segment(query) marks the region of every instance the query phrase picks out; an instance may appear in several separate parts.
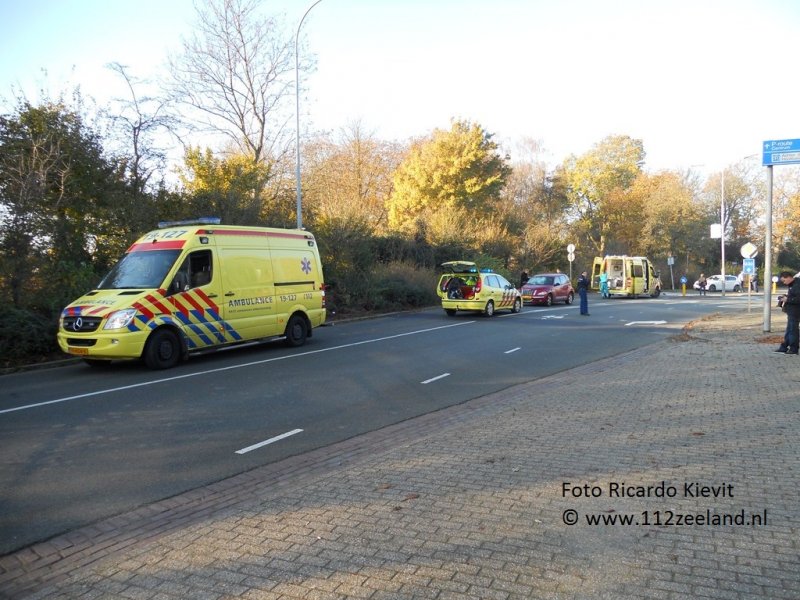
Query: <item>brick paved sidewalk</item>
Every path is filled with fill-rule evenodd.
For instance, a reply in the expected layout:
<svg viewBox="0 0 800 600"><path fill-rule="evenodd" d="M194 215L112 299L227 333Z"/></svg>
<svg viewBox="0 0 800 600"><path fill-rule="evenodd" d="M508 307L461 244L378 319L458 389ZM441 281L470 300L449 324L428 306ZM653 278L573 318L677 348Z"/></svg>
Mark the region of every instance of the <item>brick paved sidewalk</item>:
<svg viewBox="0 0 800 600"><path fill-rule="evenodd" d="M199 489L0 558L0 598L250 599L343 598L527 599L534 598L800 598L800 530L799 359L772 353L775 346L761 331L759 314L744 313L698 323L670 340L501 392ZM617 522L591 525L588 518ZM639 525L620 523L627 516ZM772 331L781 330L779 314Z"/></svg>

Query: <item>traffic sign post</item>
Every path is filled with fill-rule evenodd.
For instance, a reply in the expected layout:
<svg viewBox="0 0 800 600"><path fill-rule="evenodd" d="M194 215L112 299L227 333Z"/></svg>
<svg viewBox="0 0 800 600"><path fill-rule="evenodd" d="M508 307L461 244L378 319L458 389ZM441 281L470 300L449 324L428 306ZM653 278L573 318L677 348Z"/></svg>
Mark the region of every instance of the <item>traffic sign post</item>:
<svg viewBox="0 0 800 600"><path fill-rule="evenodd" d="M670 268L670 276L672 288L673 292L675 289L675 282L674 277L673 266L675 262L675 258L673 256L669 256L667 259L667 263Z"/></svg>
<svg viewBox="0 0 800 600"><path fill-rule="evenodd" d="M748 313L751 309L751 301L752 279L756 273L755 262L755 258L743 258L743 272L746 276L748 291ZM744 246L741 253L744 255Z"/></svg>
<svg viewBox="0 0 800 600"><path fill-rule="evenodd" d="M781 164L795 164L800 163L800 139L787 139L785 140L772 140L764 142L763 147L762 164L765 166L771 166Z"/></svg>
<svg viewBox="0 0 800 600"><path fill-rule="evenodd" d="M572 264L575 258L574 252L576 248L574 244L568 244L567 249L568 254L567 256L570 264L569 269L569 276L571 282L572 280Z"/></svg>
<svg viewBox="0 0 800 600"><path fill-rule="evenodd" d="M767 167L767 196L765 220L766 224L765 239L765 249L764 268L765 276L763 296L763 332L769 332L771 328L771 291L767 278L771 276L772 266L772 228L773 180L773 165L800 163L800 139L785 139L781 140L769 140L762 143L763 156L762 164Z"/></svg>
<svg viewBox="0 0 800 600"><path fill-rule="evenodd" d="M747 259L751 259L755 258L758 254L758 250L756 246L749 241L742 246L740 251L743 258Z"/></svg>

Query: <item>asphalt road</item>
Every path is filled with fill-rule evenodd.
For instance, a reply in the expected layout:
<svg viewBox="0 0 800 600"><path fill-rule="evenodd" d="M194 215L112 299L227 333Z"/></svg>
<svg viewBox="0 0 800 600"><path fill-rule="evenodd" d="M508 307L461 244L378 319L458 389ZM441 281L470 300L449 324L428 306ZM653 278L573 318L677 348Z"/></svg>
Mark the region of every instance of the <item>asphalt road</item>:
<svg viewBox="0 0 800 600"><path fill-rule="evenodd" d="M686 323L710 313L741 308L748 305L747 295L686 296L671 293L658 299L590 299L590 317L579 316L577 307L525 308L519 315L501 313L490 319L465 313L450 318L437 309L339 324L317 330L304 348L289 349L275 342L198 356L170 371L151 372L139 363L119 363L101 371L78 362L64 367L5 375L0 383L0 555L100 519L267 464L397 422L583 364L648 345L678 332ZM752 310L761 309L755 298Z"/></svg>

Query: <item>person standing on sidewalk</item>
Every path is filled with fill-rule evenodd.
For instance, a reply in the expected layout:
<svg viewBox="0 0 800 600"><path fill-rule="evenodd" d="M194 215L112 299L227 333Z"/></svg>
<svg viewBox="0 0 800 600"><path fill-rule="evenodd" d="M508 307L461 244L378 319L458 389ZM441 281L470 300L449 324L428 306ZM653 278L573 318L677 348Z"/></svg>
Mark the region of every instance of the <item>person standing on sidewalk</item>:
<svg viewBox="0 0 800 600"><path fill-rule="evenodd" d="M589 280L586 271L582 271L577 281L577 288L580 298L580 314L583 315L588 316L588 296Z"/></svg>
<svg viewBox="0 0 800 600"><path fill-rule="evenodd" d="M706 295L706 291L707 281L705 275L701 272L698 282L699 295Z"/></svg>
<svg viewBox="0 0 800 600"><path fill-rule="evenodd" d="M800 342L800 278L796 277L791 271L782 271L779 275L780 281L787 286L787 293L778 297L779 304L787 316L787 324L783 342L775 352L789 354L797 355Z"/></svg>

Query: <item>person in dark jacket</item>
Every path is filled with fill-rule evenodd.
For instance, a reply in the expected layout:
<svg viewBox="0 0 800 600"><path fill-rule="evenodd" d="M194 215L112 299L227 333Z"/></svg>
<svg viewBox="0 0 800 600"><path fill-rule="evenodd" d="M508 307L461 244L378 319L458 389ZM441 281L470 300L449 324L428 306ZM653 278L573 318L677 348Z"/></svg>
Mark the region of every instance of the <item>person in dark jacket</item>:
<svg viewBox="0 0 800 600"><path fill-rule="evenodd" d="M796 277L791 271L782 271L779 275L779 280L788 287L786 295L778 296L778 302L787 316L787 324L783 342L775 352L789 354L797 355L800 342L800 278Z"/></svg>
<svg viewBox="0 0 800 600"><path fill-rule="evenodd" d="M589 284L589 280L586 271L583 271L580 275L577 281L577 288L580 298L580 314L583 315L588 316L588 297L587 299Z"/></svg>
<svg viewBox="0 0 800 600"><path fill-rule="evenodd" d="M706 295L707 280L704 274L702 272L697 282L698 285L699 295Z"/></svg>

